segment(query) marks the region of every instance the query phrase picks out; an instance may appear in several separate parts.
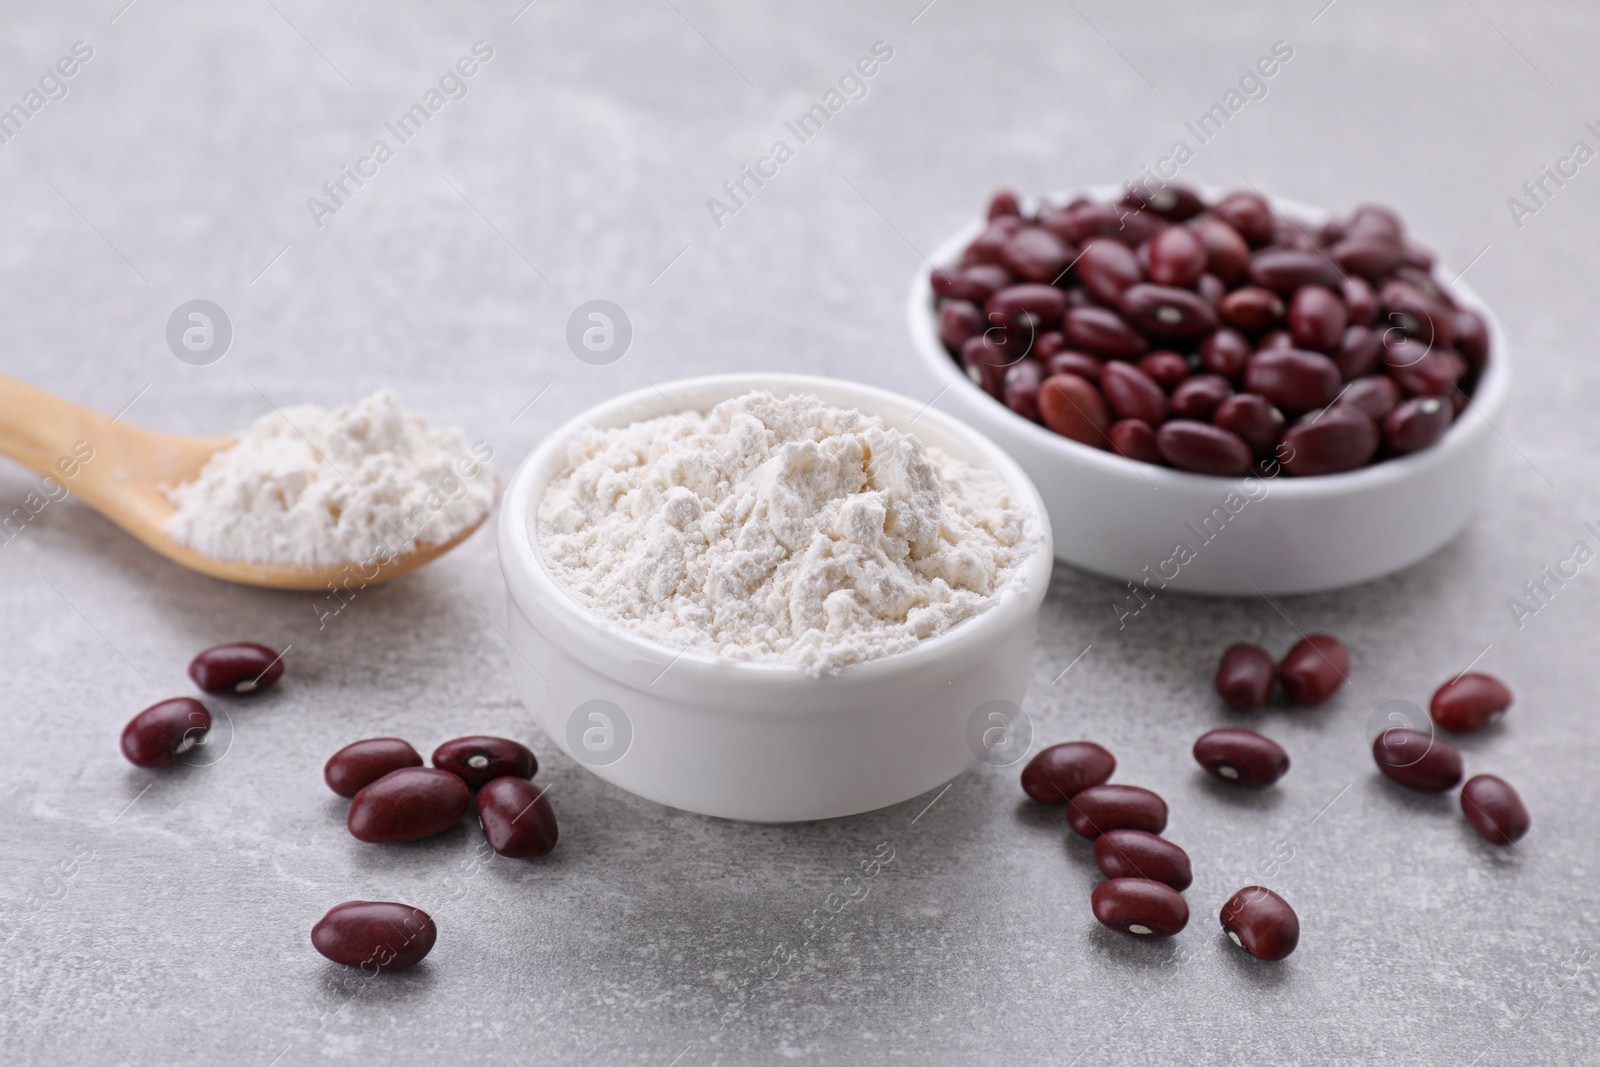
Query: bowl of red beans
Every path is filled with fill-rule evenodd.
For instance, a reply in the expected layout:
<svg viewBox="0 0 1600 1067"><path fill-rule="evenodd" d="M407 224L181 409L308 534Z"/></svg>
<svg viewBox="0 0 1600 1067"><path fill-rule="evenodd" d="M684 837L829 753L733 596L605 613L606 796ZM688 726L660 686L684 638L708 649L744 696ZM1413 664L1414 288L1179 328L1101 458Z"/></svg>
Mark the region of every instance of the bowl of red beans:
<svg viewBox="0 0 1600 1067"><path fill-rule="evenodd" d="M986 213L942 244L913 281L907 318L917 353L944 386L935 402L988 434L1022 464L1047 502L1060 560L1128 582L1135 606L1164 589L1227 595L1313 592L1369 581L1424 559L1461 532L1476 510L1509 381L1505 343L1493 313L1409 235L1395 211L1369 204L1342 215L1245 190L1217 191L1148 183L1027 201L1006 190L995 194Z"/></svg>

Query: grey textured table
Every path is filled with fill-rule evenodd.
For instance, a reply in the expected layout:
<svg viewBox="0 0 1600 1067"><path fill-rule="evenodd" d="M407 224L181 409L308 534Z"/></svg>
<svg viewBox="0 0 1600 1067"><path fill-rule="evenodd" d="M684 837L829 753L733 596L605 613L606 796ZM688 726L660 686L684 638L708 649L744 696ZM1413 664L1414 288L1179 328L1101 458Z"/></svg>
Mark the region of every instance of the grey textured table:
<svg viewBox="0 0 1600 1067"><path fill-rule="evenodd" d="M510 687L492 530L417 576L362 592L333 617L318 595L257 593L177 571L72 499L51 503L0 546L5 742L0 751L0 1060L10 1063L593 1062L619 1063L884 1062L1545 1064L1597 1062L1595 565L1518 623L1507 604L1597 521L1594 319L1600 174L1592 163L1514 216L1506 200L1595 131L1597 10L1584 4L1322 2L1222 6L923 2L740 6L700 1L411 4L100 2L5 6L0 105L18 101L81 39L91 50L0 143L0 288L6 303L5 371L151 427L219 434L289 402L339 403L392 384L415 409L493 443L503 472L575 409L648 382L725 368L807 369L933 396L904 338L900 301L918 258L1003 183L1031 192L1122 179L1157 161L1279 39L1294 55L1181 170L1183 179L1258 187L1330 207L1389 202L1502 313L1519 365L1481 519L1457 542L1408 572L1360 589L1271 603L1163 597L1119 632L1112 583L1060 567L1046 605L1027 707L1042 739L1098 738L1120 755L1119 780L1157 787L1173 805L1171 833L1196 859L1192 925L1170 942L1140 944L1100 929L1088 911L1093 865L1054 812L1023 804L1014 769L975 768L941 791L874 814L816 825L752 826L684 815L608 787L539 736ZM358 845L319 778L327 754L357 736L398 733L422 747L474 730L530 737L561 821L561 847L543 862L481 861L470 825L409 848ZM1472 661L1510 680L1520 700L1505 724L1463 744L1471 769L1499 771L1522 788L1536 826L1515 852L1481 844L1448 799L1405 795L1374 776L1362 734L1371 709L1392 697L1417 700ZM1345 634L1355 653L1354 681L1329 708L1263 716L1295 758L1282 787L1246 798L1207 783L1187 755L1194 735L1230 721L1206 690L1220 645L1242 637L1286 648L1299 627ZM134 709L189 690L183 668L198 647L239 637L292 646L282 688L257 700L221 700L214 763L155 775L122 762L115 738ZM308 928L334 902L375 896L429 906L442 929L436 951L415 971L362 982L310 950ZM1283 966L1257 966L1227 945L1214 916L1228 893L1255 880L1278 887L1304 918L1302 947ZM573 307L600 296L627 309L636 338L621 362L598 368L574 359L562 336ZM199 296L223 306L235 330L227 356L205 367L174 359L163 334L172 309ZM798 146L784 130L881 39L894 54L821 132ZM481 39L493 55L405 142L386 131ZM728 214L706 205L782 137L795 154ZM5 464L0 501L18 507L37 481ZM861 860L894 853L857 900ZM370 175L327 200L345 165ZM393 158L362 164L383 137Z"/></svg>

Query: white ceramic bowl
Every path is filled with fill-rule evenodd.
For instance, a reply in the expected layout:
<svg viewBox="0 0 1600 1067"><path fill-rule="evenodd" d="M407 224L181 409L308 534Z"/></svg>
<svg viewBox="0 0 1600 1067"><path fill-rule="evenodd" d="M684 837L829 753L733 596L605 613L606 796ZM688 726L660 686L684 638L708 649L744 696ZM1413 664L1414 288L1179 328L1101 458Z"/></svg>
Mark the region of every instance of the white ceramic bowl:
<svg viewBox="0 0 1600 1067"><path fill-rule="evenodd" d="M604 779L641 796L685 810L728 818L769 822L809 820L849 815L904 801L936 787L969 767L984 751L968 741L973 722L988 722L986 705L1018 705L1027 686L1037 613L1051 572L1050 532L1042 499L1020 468L999 448L965 425L912 400L860 384L799 375L733 374L673 382L632 393L585 412L552 433L518 468L504 495L498 530L501 564L508 585L511 664L519 694L542 728L561 747ZM1037 548L1019 567L1011 584L986 611L906 652L850 666L834 676L815 677L787 664L741 662L667 647L604 620L577 601L545 566L533 528L538 498L560 466L567 444L585 426L616 427L678 411L704 411L718 402L760 387L784 395L811 393L836 406L859 408L963 460L999 471L1018 505L1032 514Z"/></svg>
<svg viewBox="0 0 1600 1067"><path fill-rule="evenodd" d="M1478 507L1492 442L1509 388L1509 353L1497 319L1462 283L1445 286L1458 302L1479 312L1487 323L1493 353L1469 406L1440 442L1419 452L1351 472L1306 478L1230 479L1196 474L1134 461L1065 438L1008 410L969 379L940 343L929 281L931 267L924 265L912 282L906 315L916 353L945 387L938 402L1004 447L1030 475L1048 504L1057 556L1065 562L1159 592L1165 589L1223 595L1294 594L1343 587L1380 577L1427 557L1462 530ZM977 220L945 241L932 256L933 264L952 264L985 224ZM1273 206L1289 217L1320 226L1327 212L1278 199ZM1088 194L1101 201L1122 194L1109 186ZM1126 609L1137 609L1141 600L1130 590Z"/></svg>

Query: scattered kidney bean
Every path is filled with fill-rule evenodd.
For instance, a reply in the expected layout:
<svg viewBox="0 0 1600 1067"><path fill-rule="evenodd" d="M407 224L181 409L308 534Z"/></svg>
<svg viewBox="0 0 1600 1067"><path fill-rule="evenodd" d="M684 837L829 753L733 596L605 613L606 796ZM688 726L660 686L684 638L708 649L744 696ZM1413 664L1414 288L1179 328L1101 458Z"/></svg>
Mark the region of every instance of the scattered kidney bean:
<svg viewBox="0 0 1600 1067"><path fill-rule="evenodd" d="M1286 422L1284 416L1263 397L1253 393L1243 393L1230 396L1220 402L1212 416L1213 424L1240 436L1258 457L1272 453L1284 433Z"/></svg>
<svg viewBox="0 0 1600 1067"><path fill-rule="evenodd" d="M1163 883L1180 892L1192 884L1192 870L1188 855L1181 847L1156 835L1140 830L1121 829L1109 831L1096 838L1093 849L1096 866L1107 879L1142 878Z"/></svg>
<svg viewBox="0 0 1600 1067"><path fill-rule="evenodd" d="M168 766L189 749L203 742L212 722L210 712L197 700L187 697L164 700L143 709L127 723L121 735L121 752L130 763L143 768L156 768Z"/></svg>
<svg viewBox="0 0 1600 1067"><path fill-rule="evenodd" d="M284 665L280 654L265 646L253 643L229 643L208 648L193 658L188 669L189 676L202 691L209 693L233 693L240 694L258 691L272 686L283 675Z"/></svg>
<svg viewBox="0 0 1600 1067"><path fill-rule="evenodd" d="M1058 434L1103 450L1109 446L1108 432L1112 419L1103 397L1091 382L1069 372L1049 375L1040 386L1037 399L1040 416L1045 425Z"/></svg>
<svg viewBox="0 0 1600 1067"><path fill-rule="evenodd" d="M521 777L506 776L493 779L484 785L477 795L476 804L478 816L487 841L497 854L511 858L532 858L546 855L555 847L558 837L556 818L543 789Z"/></svg>
<svg viewBox="0 0 1600 1067"><path fill-rule="evenodd" d="M1259 646L1243 642L1230 645L1222 656L1214 682L1215 689L1227 704L1236 710L1249 711L1259 709L1267 704L1277 683L1277 666L1268 652Z"/></svg>
<svg viewBox="0 0 1600 1067"><path fill-rule="evenodd" d="M1333 352L1339 349L1348 321L1347 310L1342 300L1334 292L1319 285L1309 285L1296 289L1288 311L1289 330L1296 347L1321 352Z"/></svg>
<svg viewBox="0 0 1600 1067"><path fill-rule="evenodd" d="M1115 829L1138 829L1157 834L1166 827L1167 806L1159 795L1141 787L1125 785L1099 784L1087 788L1075 794L1068 803L1067 820L1072 830L1085 838L1092 839L1107 831Z"/></svg>
<svg viewBox="0 0 1600 1067"><path fill-rule="evenodd" d="M472 735L445 742L432 753L431 761L435 767L457 775L472 789L480 788L493 779L506 776L530 780L536 773L539 765L532 750L513 740L490 736Z"/></svg>
<svg viewBox="0 0 1600 1067"><path fill-rule="evenodd" d="M1067 340L1073 347L1083 349L1099 356L1117 358L1130 358L1144 354L1148 348L1148 342L1113 310L1099 307L1069 308L1063 317L1063 332Z"/></svg>
<svg viewBox="0 0 1600 1067"><path fill-rule="evenodd" d="M470 796L466 783L455 774L432 768L408 767L392 771L358 791L352 801L347 820L349 832L359 840L374 843L388 843L414 841L445 832L457 823L468 807Z"/></svg>
<svg viewBox="0 0 1600 1067"><path fill-rule="evenodd" d="M1327 634L1311 634L1294 645L1279 664L1278 677L1286 695L1292 703L1308 706L1321 704L1334 695L1346 680L1350 669L1350 653L1341 641Z"/></svg>
<svg viewBox="0 0 1600 1067"><path fill-rule="evenodd" d="M1215 425L1188 419L1174 419L1164 423L1156 432L1156 442L1162 456L1173 466L1192 472L1230 477L1244 475L1255 461L1250 447L1236 434Z"/></svg>
<svg viewBox="0 0 1600 1067"><path fill-rule="evenodd" d="M1137 364L1138 368L1164 389L1171 390L1190 376L1191 369L1187 360L1176 352L1163 350L1150 353L1141 358Z"/></svg>
<svg viewBox="0 0 1600 1067"><path fill-rule="evenodd" d="M1358 408L1380 425L1400 402L1401 396L1399 388L1392 379L1381 375L1368 375L1351 380L1336 401L1340 404L1348 404Z"/></svg>
<svg viewBox="0 0 1600 1067"><path fill-rule="evenodd" d="M1221 728L1206 733L1196 741L1192 751L1196 760L1206 771L1219 778L1244 785L1262 787L1272 785L1287 772L1290 762L1287 752L1277 743L1254 731L1237 728Z"/></svg>
<svg viewBox="0 0 1600 1067"><path fill-rule="evenodd" d="M1297 947L1299 936L1298 917L1290 905L1277 894L1262 886L1248 886L1235 893L1223 906L1220 916L1222 927L1234 944L1253 957L1267 961L1279 961L1290 955Z"/></svg>
<svg viewBox="0 0 1600 1067"><path fill-rule="evenodd" d="M1104 363L1100 358L1080 351L1068 349L1054 354L1045 359L1046 376L1063 373L1072 374L1091 382L1098 382Z"/></svg>
<svg viewBox="0 0 1600 1067"><path fill-rule="evenodd" d="M1293 476L1307 476L1337 473L1365 465L1377 451L1380 441L1380 433L1376 424L1360 409L1351 405L1335 404L1296 423L1286 431L1282 442L1289 454L1283 461L1284 471Z"/></svg>
<svg viewBox="0 0 1600 1067"><path fill-rule="evenodd" d="M395 770L423 765L423 759L409 743L399 738L386 737L360 740L343 747L328 759L324 769L324 778L331 790L341 797L352 798L364 787Z"/></svg>
<svg viewBox="0 0 1600 1067"><path fill-rule="evenodd" d="M1092 786L1100 785L1109 779L1116 767L1115 757L1107 749L1093 742L1077 741L1056 744L1043 749L1030 760L1021 773L1022 788L1028 796L1039 803L1052 804L1066 803L1075 795Z"/></svg>
<svg viewBox="0 0 1600 1067"><path fill-rule="evenodd" d="M1206 270L1208 263L1208 253L1199 236L1190 228L1183 226L1171 226L1156 234L1149 243L1149 277L1152 282L1165 286L1193 287Z"/></svg>
<svg viewBox="0 0 1600 1067"><path fill-rule="evenodd" d="M1232 291L1219 303L1218 312L1223 321L1236 328L1253 332L1259 332L1275 326L1283 320L1286 313L1286 306L1280 296L1269 289L1258 287L1244 287Z"/></svg>
<svg viewBox="0 0 1600 1067"><path fill-rule="evenodd" d="M1454 733L1470 733L1497 721L1513 703L1513 693L1503 682L1491 675L1475 672L1464 674L1440 686L1433 695L1430 704L1430 716L1437 725Z"/></svg>
<svg viewBox="0 0 1600 1067"><path fill-rule="evenodd" d="M1246 362L1244 383L1247 390L1259 394L1287 413L1296 414L1312 410L1328 404L1338 395L1342 382L1338 367L1326 355L1289 348L1259 351Z"/></svg>
<svg viewBox="0 0 1600 1067"><path fill-rule="evenodd" d="M1187 289L1141 283L1124 290L1121 309L1134 323L1151 335L1162 338L1197 339L1216 329L1219 324L1216 311L1202 297Z"/></svg>
<svg viewBox="0 0 1600 1067"><path fill-rule="evenodd" d="M1450 427L1455 413L1451 405L1438 396L1424 396L1407 400L1399 404L1384 420L1384 437L1391 449L1398 453L1414 452L1436 443Z"/></svg>
<svg viewBox="0 0 1600 1067"><path fill-rule="evenodd" d="M1123 419L1113 424L1109 431L1111 449L1118 454L1131 459L1160 465L1162 458L1155 432L1148 423L1138 419Z"/></svg>
<svg viewBox="0 0 1600 1067"><path fill-rule="evenodd" d="M1233 395L1233 389L1227 378L1217 374L1204 374L1187 378L1174 390L1170 400L1171 413L1176 417L1209 421L1222 401Z"/></svg>
<svg viewBox="0 0 1600 1067"><path fill-rule="evenodd" d="M1094 915L1104 926L1136 936L1158 938L1171 936L1182 930L1188 921L1188 907L1180 893L1164 883L1150 879L1123 877L1102 882L1092 891L1091 902Z"/></svg>
<svg viewBox="0 0 1600 1067"><path fill-rule="evenodd" d="M1531 818L1521 798L1510 784L1493 775L1477 775L1467 781L1461 790L1460 802L1465 817L1479 835L1492 844L1509 845L1520 839L1531 826Z"/></svg>
<svg viewBox="0 0 1600 1067"><path fill-rule="evenodd" d="M311 940L317 951L330 960L371 974L407 968L421 961L436 943L437 929L432 917L419 909L394 902L351 901L333 907L312 929Z"/></svg>
<svg viewBox="0 0 1600 1067"><path fill-rule="evenodd" d="M1099 381L1100 388L1112 410L1121 418L1141 420L1152 426L1161 423L1167 416L1167 398L1159 386L1133 364L1121 362L1110 362L1103 367Z"/></svg>
<svg viewBox="0 0 1600 1067"><path fill-rule="evenodd" d="M1206 370L1230 379L1237 377L1243 369L1252 352L1249 342L1243 334L1233 329L1224 327L1215 331L1204 339L1199 346L1198 353L1201 364Z"/></svg>
<svg viewBox="0 0 1600 1067"><path fill-rule="evenodd" d="M1037 394L1045 376L1044 366L1035 360L1024 359L1006 369L1002 386L1004 403L1016 413L1032 421L1039 421Z"/></svg>
<svg viewBox="0 0 1600 1067"><path fill-rule="evenodd" d="M1374 741L1372 749L1375 762L1385 776L1405 787L1426 792L1443 792L1455 787L1462 780L1463 764L1459 751L1449 742L1418 730L1403 728L1390 728L1382 732Z"/></svg>

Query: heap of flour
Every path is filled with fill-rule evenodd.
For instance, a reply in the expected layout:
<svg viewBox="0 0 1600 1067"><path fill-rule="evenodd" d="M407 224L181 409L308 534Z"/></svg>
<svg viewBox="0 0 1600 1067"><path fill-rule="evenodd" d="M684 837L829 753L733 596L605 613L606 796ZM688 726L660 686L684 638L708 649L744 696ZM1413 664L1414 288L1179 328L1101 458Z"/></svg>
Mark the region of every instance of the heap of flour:
<svg viewBox="0 0 1600 1067"><path fill-rule="evenodd" d="M1034 525L996 472L964 464L858 410L833 408L814 396L779 397L753 391L697 415L663 417L616 429L588 429L576 439L537 507L536 536L551 569L591 610L646 638L737 659L787 661L818 675L906 649L986 609L1033 546Z"/></svg>
<svg viewBox="0 0 1600 1067"><path fill-rule="evenodd" d="M485 443L471 444L459 430L434 428L404 410L394 392L384 390L333 411L307 405L269 414L256 421L234 446L214 454L194 481L166 490L176 509L165 530L176 540L212 558L263 563L334 565L402 554L415 545L443 544L478 522L492 507L496 482L487 461L492 452Z"/></svg>

